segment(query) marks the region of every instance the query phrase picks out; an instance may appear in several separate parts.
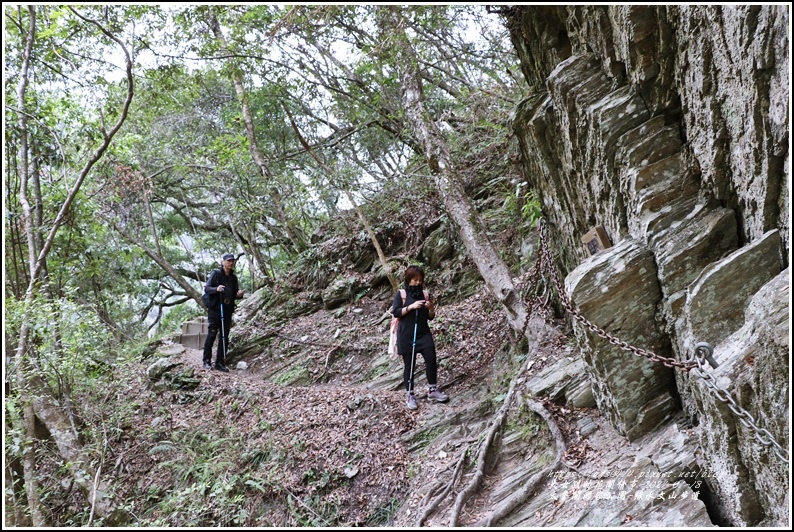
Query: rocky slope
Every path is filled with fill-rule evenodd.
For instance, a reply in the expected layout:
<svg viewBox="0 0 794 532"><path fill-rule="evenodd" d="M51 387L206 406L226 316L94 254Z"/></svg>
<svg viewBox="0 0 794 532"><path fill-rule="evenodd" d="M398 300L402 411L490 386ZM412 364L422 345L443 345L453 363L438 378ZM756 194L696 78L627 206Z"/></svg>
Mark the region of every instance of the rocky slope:
<svg viewBox="0 0 794 532"><path fill-rule="evenodd" d="M544 313L557 332L531 352L510 332L500 306L486 293L443 217L417 223L417 235L402 235L386 224L376 228L390 256L427 263L431 290L443 299L434 328L439 347L441 385L452 398L446 405L420 403L419 412L408 413L401 404L401 366L387 358L384 313L393 296L364 238L319 235L315 255L295 267L301 274L272 290L257 291L240 307L233 335L232 361L246 363L227 376L199 370L196 351L160 352L170 369L149 379L174 419L181 416L180 394L202 398L193 413L213 409L215 424L232 417L242 452L229 459L257 500L246 505L246 525L343 524L447 525L458 495L474 473L471 462L517 368L529 357L507 424L477 495L463 507L458 525L477 526L496 507L532 483L527 498L497 524L509 526L786 526L789 522L789 300L788 7L777 6L520 6L503 9L525 74L535 92L517 106L513 122L529 185L539 193L548 223L550 245L564 281ZM558 440L546 421L529 410L528 401L539 402L551 413L566 449L562 465L537 482L537 475L554 461ZM537 234L518 244L491 234L505 253L529 264L538 251ZM716 367L696 368L692 357L702 341L711 344ZM265 423L284 454L256 452L272 448L250 422ZM523 270L516 280L526 298L537 295ZM183 371L194 390L178 393L179 377ZM579 317L566 313L560 300L570 298ZM229 524L221 514L204 522ZM335 267L311 269L312 260Z"/></svg>
<svg viewBox="0 0 794 532"><path fill-rule="evenodd" d="M615 526L628 523L645 526L711 526L695 456L694 434L683 417L633 442L617 432L596 405L568 326L547 309L546 316L557 332L528 355L510 346L514 341L503 317L494 314L494 301L483 293L440 309L434 331L439 344L439 382L452 399L444 405L419 400L419 411L407 411L401 384L402 366L385 354L386 322L379 322L385 303L365 297L360 302L297 316L285 322L251 318L251 312L262 315L261 292L242 305L230 355L232 371L228 374L202 370L200 350L168 343L160 347L147 373L148 388L159 396L160 409L141 416L140 426L161 425L164 416L186 433L219 431L240 438L234 453L228 456L230 470L254 482L278 484L245 506L251 516L248 525L291 525L295 518L279 493L314 503L305 523L320 526L338 524L416 526L421 515L425 526L447 526L456 495L474 472L468 463L450 495L442 496L464 455L474 455L506 393L510 372L524 356L533 357L483 486L462 510L457 526L475 526L501 502L519 490L551 461L558 449L547 423L526 408L526 399L540 400L553 416L565 444L564 467L545 476L537 491L499 524L507 526ZM144 449L155 448L168 432L162 431L137 442ZM250 460L261 448L285 450L252 465ZM263 337L273 342L255 352L247 336L263 347ZM421 361L418 366L417 388L422 389L424 380ZM150 477L157 478L158 464L146 463ZM223 515L213 515L208 522L223 524ZM437 502L437 509L425 516L429 504ZM174 478L162 477L164 491ZM315 478L328 478L320 488ZM388 515L388 519L377 523L378 515Z"/></svg>
<svg viewBox="0 0 794 532"><path fill-rule="evenodd" d="M700 467L714 473L705 481L711 492L716 523L737 526L788 523L789 478L786 448L789 444L789 291L789 204L790 200L789 113L789 8L784 6L561 6L511 8L506 14L525 75L537 91L518 106L514 122L531 186L539 189L563 269L567 271L566 290L590 323L619 333L622 340L678 362L690 361L701 341L713 345L717 369L679 371L637 358L627 362L621 349L577 322L576 332L599 407L621 433L633 440L666 423L682 409L696 429ZM599 227L601 239L591 238L591 230Z"/></svg>

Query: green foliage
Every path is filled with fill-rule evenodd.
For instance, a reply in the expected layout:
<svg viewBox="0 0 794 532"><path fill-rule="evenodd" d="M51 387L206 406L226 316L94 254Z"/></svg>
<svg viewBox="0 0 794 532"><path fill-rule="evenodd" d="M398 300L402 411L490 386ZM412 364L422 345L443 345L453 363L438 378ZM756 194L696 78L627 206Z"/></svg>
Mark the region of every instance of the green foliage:
<svg viewBox="0 0 794 532"><path fill-rule="evenodd" d="M240 446L241 440L220 437L216 434L207 434L188 432L173 432L170 440L162 440L150 450L149 454L165 453L169 458L157 466L174 477L174 487L167 493L157 496L155 505L144 515L143 523L154 526L165 524L169 526L191 526L212 524L222 526L230 526L239 515L238 510L243 502L246 489L245 479L234 472L233 463L228 456L229 447Z"/></svg>
<svg viewBox="0 0 794 532"><path fill-rule="evenodd" d="M102 196L117 184L116 164L126 166L150 180L150 205L165 260L204 272L203 252L216 257L238 238L232 227L245 229L242 237L261 250L274 277L288 271L295 255L285 247L283 225L274 211L273 192L285 199L285 217L308 235L339 209L339 199L351 190L372 220L395 220L399 204L374 202L373 195L387 186L412 199L424 196L429 180L410 169L412 155L405 150L405 125L395 59L385 48L377 28L378 9L366 6L329 6L321 7L235 6L188 6L168 11L152 6L83 7L80 12L113 22L109 29L121 37L135 24L136 43L155 52L158 60L139 65L136 94L127 124L106 153L105 170L87 184L100 203L82 202L74 218L79 227L63 232L53 250L53 272L81 272L80 259L90 255L94 281L111 271L111 279L93 287L108 312L125 309L125 315L112 317L127 324L150 298L166 299L169 288L159 287L157 295L136 286L143 279L161 280L164 275L155 265L127 267L142 250L127 242L123 260L102 260L90 249L109 250L121 247L110 231L110 221L122 221L151 248L155 247L139 196L122 205L118 196ZM494 54L492 48L505 45L505 30L489 22L478 6L416 6L404 13L419 56L436 65L424 90L435 117L455 116L448 134L456 160L477 160L480 174L495 175L491 162L504 157L505 124L503 102L510 102L512 90L501 61L515 61L507 54ZM45 128L36 138L37 153L51 153L43 160L68 176L73 155L66 145L95 135L96 116L77 95L83 91L58 92L31 85L31 112ZM66 8L39 5L41 47L35 53L46 54L77 41L90 50L93 42L103 51L108 41L95 30L78 32L83 24ZM266 156L269 175L263 176L251 156L230 72L242 72L259 144ZM228 48L238 54L226 61L185 65L173 48L208 57L216 54L221 45L209 29L211 18L217 17ZM328 174L302 149L283 111L286 103L303 134L335 174ZM22 40L16 25L9 24L7 47L13 66ZM119 90L98 74L96 87L109 92L102 100L111 103ZM140 300L129 306L115 307L108 302L135 293ZM183 250L179 239L188 234L195 245ZM57 53L47 59L69 68ZM18 12L20 28L24 27L25 10ZM332 52L342 49L348 52L331 60ZM61 275L59 281L68 285L72 276ZM402 175L400 181L385 179L386 175ZM437 199L428 198L428 204L437 209ZM57 127L60 142L52 142ZM486 98L478 86L490 91Z"/></svg>
<svg viewBox="0 0 794 532"><path fill-rule="evenodd" d="M15 298L6 298L6 338L17 338L23 318L31 327L30 348L50 389L73 405L89 455L103 458L104 443L118 441L131 433L145 440L154 476L168 476L170 487L143 487L130 497L140 526L252 526L258 507L248 499L288 501L293 520L308 527L336 525L341 511L321 493L347 482L325 471L306 470L307 494L285 494L279 486L279 468L291 459L288 451L259 444L255 450L223 433L221 422L238 409L200 394L195 396L219 427L200 438L162 426L139 434L129 428L135 414L159 397L119 404L113 399L127 388L145 385L126 363L148 357L146 312L177 297L181 290L143 250L153 250L197 286L221 252L242 247L250 260L256 249L267 263L256 265L277 280L298 280L318 290L347 269L348 251L341 245L299 253L286 236L287 225L322 242L340 236L363 248L371 244L356 215L344 215L349 192L370 222L394 266L415 262L425 239L424 229L439 218L442 200L428 176L425 153L417 146L403 108L398 59L378 23L380 6L282 6L278 5L181 6L174 10L138 5L75 6L129 46L136 58L136 93L127 122L77 195L47 257L48 279L28 310ZM37 232L44 236L84 165L101 139L100 123L111 124L123 93L116 65L119 49L104 33L63 6L38 6L39 26L33 56L35 68L25 102L15 101L28 10L9 8L5 30L7 133L6 140L9 219L20 219L18 154L22 143L15 122L19 108L30 118L27 145L41 181L41 195L31 200L43 210ZM504 74L514 61L504 42L506 31L483 18L481 6L411 6L403 10L407 32L423 66L427 109L443 131L460 171L459 179L496 233L536 219L530 198L511 194L516 172L510 167L507 118L521 88ZM252 157L233 76L239 72L253 115L255 139L265 156L264 169ZM27 243L24 232L7 236L6 248L18 252L6 261L23 291L26 285ZM159 324L157 338L177 331L183 322L204 312L191 302L172 307ZM45 486L52 507L69 508L64 523L85 525L88 510L53 498L63 477L53 476ZM286 385L310 381L309 371L300 366L277 375L273 380ZM367 521L375 526L391 523L399 503L393 499ZM305 152L285 113L285 105L324 166ZM479 275L462 274L454 284L464 296L480 287ZM6 456L17 456L23 436L7 430ZM18 390L6 399L9 418L17 416ZM209 26L216 16L228 45L222 46ZM369 293L365 282L352 295L357 301ZM453 323L439 341L451 342L455 332ZM255 429L267 432L271 424L261 419ZM255 475L229 449L238 449ZM429 432L418 437L425 443L437 435ZM238 273L246 286L251 271ZM125 229L138 240L126 238L117 228Z"/></svg>
<svg viewBox="0 0 794 532"><path fill-rule="evenodd" d="M77 386L86 385L86 378L95 374L113 360L107 355L111 352L112 336L93 311L64 298L52 301L43 297L35 298L29 307L12 297L6 300L6 334L13 338L18 338L23 318L30 329L28 343L31 347L30 356L35 356L38 367L48 381L52 389L58 390L65 387L70 390Z"/></svg>
<svg viewBox="0 0 794 532"><path fill-rule="evenodd" d="M139 526L250 526L258 521L257 512L262 510L269 500L281 507L286 505L295 521L306 526L331 526L341 522L340 509L334 501L324 495L349 482L344 476L332 472L307 469L302 476L308 491L299 501L296 494L282 488L278 479L284 467L293 467L288 450L264 445L260 439L256 446L247 447L248 435L232 437L223 436L223 426L217 425L215 429L199 433L191 431L171 431L168 440L159 440L149 452L156 461L155 468L159 475L171 479L169 489L149 488L140 498L143 502L136 511ZM303 441L296 437L295 448L300 449Z"/></svg>
<svg viewBox="0 0 794 532"><path fill-rule="evenodd" d="M536 227L543 215L540 200L537 194L533 189L525 193L523 205L521 211L522 219L532 228Z"/></svg>
<svg viewBox="0 0 794 532"><path fill-rule="evenodd" d="M15 397L11 396L5 400L5 413L7 424L8 424L4 432L4 447L5 457L11 457L18 458L22 456L24 447L28 442L22 429L20 406Z"/></svg>
<svg viewBox="0 0 794 532"><path fill-rule="evenodd" d="M396 514L400 507L400 501L394 498L390 498L388 503L375 509L367 521L366 526L389 526L393 524Z"/></svg>

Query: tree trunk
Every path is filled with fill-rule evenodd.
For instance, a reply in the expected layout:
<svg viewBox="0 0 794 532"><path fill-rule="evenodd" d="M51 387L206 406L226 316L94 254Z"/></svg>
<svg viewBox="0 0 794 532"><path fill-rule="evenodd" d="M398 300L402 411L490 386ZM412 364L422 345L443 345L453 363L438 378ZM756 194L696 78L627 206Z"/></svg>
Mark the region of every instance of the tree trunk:
<svg viewBox="0 0 794 532"><path fill-rule="evenodd" d="M7 460L5 466L4 484L5 490L5 512L6 516L4 526L17 527L19 528L32 526L30 518L25 512L26 506L26 497L22 480L24 477L24 473L22 465L15 457L10 460Z"/></svg>
<svg viewBox="0 0 794 532"><path fill-rule="evenodd" d="M19 200L22 208L28 247L28 261L31 278L26 294L25 300L28 305L33 302L37 251L36 246L34 220L27 193L29 177L27 115L24 111L24 105L28 83L28 74L36 28L36 6L28 6L29 25L20 77L17 92L17 100L19 108L18 121L20 140L19 158L20 170L20 185ZM27 501L33 527L48 526L42 509L35 467L35 415L31 393L20 394L21 420L20 428L24 437L21 454ZM27 391L28 386L27 379L30 365L27 350L27 340L29 333L29 321L23 318L17 351L16 382L18 389Z"/></svg>
<svg viewBox="0 0 794 532"><path fill-rule="evenodd" d="M379 258L382 267L392 287L392 291L396 293L399 289L399 284L392 271L388 263L375 233L368 221L348 190L344 190L345 194L359 217L367 232Z"/></svg>
<svg viewBox="0 0 794 532"><path fill-rule="evenodd" d="M256 263L258 271L262 273L263 282L267 282L268 278L272 281L272 276L269 271L267 262L255 240L253 231L248 227L247 223L243 223L244 234L248 244L248 248L253 255L250 261L251 275L252 291L254 291L257 286L254 266Z"/></svg>
<svg viewBox="0 0 794 532"><path fill-rule="evenodd" d="M397 7L383 6L381 21L384 31L394 37L392 41L397 54L397 64L400 74L408 121L424 150L436 186L451 217L458 227L461 238L490 291L505 308L509 324L515 330L523 335L526 326L527 310L514 285L508 268L488 239L478 214L472 206L455 177L456 173L447 143L434 121L430 119L424 105L424 98L416 55L405 33L403 20Z"/></svg>
<svg viewBox="0 0 794 532"><path fill-rule="evenodd" d="M262 256L260 251L254 240L253 236L246 226L244 221L241 228L230 223L232 232L238 242L248 254L249 273L251 278L251 292L255 291L256 283L256 276L255 274L257 269L262 273L263 279L267 279L271 277L268 273L265 260Z"/></svg>
<svg viewBox="0 0 794 532"><path fill-rule="evenodd" d="M43 247L44 241L44 202L40 182L40 170L37 158L34 151L34 157L30 160L31 170L30 175L33 192L33 196L35 203L35 207L32 212L35 225L35 231L33 237L35 241L35 249L39 250ZM47 291L49 295L52 292L50 283L46 256L42 261L40 278L45 280L43 286ZM31 150L35 147L30 146Z"/></svg>
<svg viewBox="0 0 794 532"><path fill-rule="evenodd" d="M29 29L17 93L19 110L18 117L20 141L19 163L20 167L20 202L23 206L23 217L27 234L30 277L25 296L25 304L16 352L16 366L15 373L18 397L22 414L22 427L27 443L23 446L22 461L27 495L33 526L43 527L48 525L38 493L34 442L35 438L35 421L37 416L45 422L54 419L45 412L37 412L36 408L46 404L56 404L46 389L36 368L31 362L33 352L29 344L30 324L28 313L41 286L41 275L58 231L62 225L84 181L93 167L101 158L125 120L134 94L131 58L124 44L95 21L86 18L72 9L76 16L96 26L100 31L119 45L125 53L127 92L119 119L109 131L102 131L104 141L83 168L55 217L47 237L40 246L36 246L36 222L27 197L27 188L29 177L29 154L27 120L24 110L28 79L28 71L35 32L35 6L29 6ZM58 432L57 427L49 427L51 433Z"/></svg>
<svg viewBox="0 0 794 532"><path fill-rule="evenodd" d="M392 36L391 49L395 49L408 122L423 148L436 186L451 217L458 227L461 238L484 280L488 289L505 308L509 325L529 341L530 350L540 342L549 328L540 318L534 316L531 320L526 306L515 288L508 268L489 241L479 217L455 177L457 175L447 142L425 108L424 98L417 57L407 37L399 8L383 6L379 21L386 36ZM484 474L489 451L487 443L483 445L477 470L470 484L459 493L452 512L450 526L456 526L458 516L467 499L476 492ZM505 417L511 402L513 392L520 381L532 357L528 356L523 366L512 377L508 394L501 410L504 414L495 416L488 440L496 440L496 435L501 433L506 422Z"/></svg>
<svg viewBox="0 0 794 532"><path fill-rule="evenodd" d="M155 246L155 249L158 255L162 257L162 251L160 245L156 227L148 195L144 191L144 204L148 222L149 222L150 229Z"/></svg>
<svg viewBox="0 0 794 532"><path fill-rule="evenodd" d="M138 246L173 279L181 287L185 290L186 294L197 302L201 306L203 306L200 292L195 289L167 260L159 254L148 247L144 241L131 235L128 231L117 224L113 223L114 229L129 242Z"/></svg>

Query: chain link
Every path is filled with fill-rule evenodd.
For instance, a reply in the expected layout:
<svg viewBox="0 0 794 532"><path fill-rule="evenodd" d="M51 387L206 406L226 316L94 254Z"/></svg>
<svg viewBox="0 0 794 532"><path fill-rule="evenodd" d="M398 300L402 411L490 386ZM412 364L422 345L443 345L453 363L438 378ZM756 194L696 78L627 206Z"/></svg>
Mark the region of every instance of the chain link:
<svg viewBox="0 0 794 532"><path fill-rule="evenodd" d="M523 290L521 299L528 302L527 310L521 330L525 331L527 327L530 317L539 309L547 304L547 300L544 304L541 297L537 297L537 291L542 279L541 248L537 255L535 263L529 272L526 283ZM530 290L534 290L536 295L529 297Z"/></svg>
<svg viewBox="0 0 794 532"><path fill-rule="evenodd" d="M728 392L718 385L712 373L704 371L706 360L716 369L717 364L712 355L713 349L707 342L696 344L694 360L680 361L674 358L663 357L645 349L633 346L609 333L589 320L576 308L564 289L547 242L546 225L545 220L540 220L540 237L541 243L536 262L528 277L528 287L536 287L544 273L550 278L562 305L572 317L584 325L591 331L616 346L637 356L646 358L651 361L660 363L667 367L676 368L687 373L691 371L703 380L708 389L735 414L745 427L754 431L757 440L765 446L771 446L774 453L785 463L789 463L787 452L767 429L758 427L753 416L735 402ZM530 303L524 325L525 329L530 316L536 309L539 297Z"/></svg>
<svg viewBox="0 0 794 532"><path fill-rule="evenodd" d="M563 287L548 246L545 223L541 221L541 229L540 233L541 243L538 260L542 263L541 269L550 277L562 304L571 316L584 325L591 331L614 345L639 357L643 357L662 364L667 367L676 368L687 372L698 366L693 360L684 362L668 357L663 357L645 349L639 348L631 345L610 334L605 330L587 319L574 306Z"/></svg>
<svg viewBox="0 0 794 532"><path fill-rule="evenodd" d="M709 390L734 413L745 427L754 431L756 439L764 446L771 447L773 452L785 463L789 463L788 453L775 439L773 435L765 428L758 427L754 418L749 412L737 404L727 391L720 387L712 373L704 371L705 367L705 362L712 354L713 348L709 343L701 342L695 347L695 362L697 366L693 373L701 378Z"/></svg>

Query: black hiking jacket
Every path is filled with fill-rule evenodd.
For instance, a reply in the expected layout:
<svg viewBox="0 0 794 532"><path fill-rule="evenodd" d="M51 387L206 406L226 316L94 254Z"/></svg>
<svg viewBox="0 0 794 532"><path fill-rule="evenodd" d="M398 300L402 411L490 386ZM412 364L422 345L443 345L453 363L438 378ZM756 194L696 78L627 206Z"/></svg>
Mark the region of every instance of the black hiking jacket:
<svg viewBox="0 0 794 532"><path fill-rule="evenodd" d="M431 318L429 316L429 310L425 307L411 311L407 315L402 316L402 309L410 305L420 299L424 299L424 296L418 299L413 297L410 290L405 290L406 294L406 299L404 305L400 291L395 294L392 307L392 314L399 319L399 324L397 330L397 348L400 355L406 354L410 355L413 351L414 330L416 329L416 341L415 352L420 353L425 349L429 347L435 347L434 340L428 322Z"/></svg>
<svg viewBox="0 0 794 532"><path fill-rule="evenodd" d="M234 311L235 303L239 289L239 283L236 274L232 272L230 275L226 275L222 268L213 271L210 275L204 288L204 292L210 295L211 306L207 307L213 310L219 310L221 301L226 305L224 309L229 311L229 316ZM224 285L224 291L219 293L216 288L220 285Z"/></svg>

